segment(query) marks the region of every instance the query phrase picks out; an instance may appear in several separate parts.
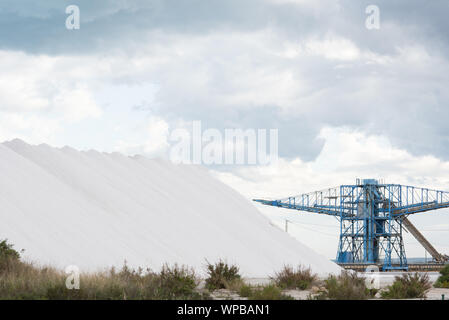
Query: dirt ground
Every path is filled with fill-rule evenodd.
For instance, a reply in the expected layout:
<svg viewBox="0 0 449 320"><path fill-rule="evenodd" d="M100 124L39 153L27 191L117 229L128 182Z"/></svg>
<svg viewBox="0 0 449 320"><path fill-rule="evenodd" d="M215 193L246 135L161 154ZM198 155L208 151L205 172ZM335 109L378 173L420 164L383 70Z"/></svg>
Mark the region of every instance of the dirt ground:
<svg viewBox="0 0 449 320"><path fill-rule="evenodd" d="M214 292L212 294L213 299L218 300L246 300L246 298L240 296L236 293L225 289L221 289ZM427 292L427 296L426 300L443 300L443 294L444 296L444 300L449 300L449 288L432 288ZM395 276L400 275L399 271L398 273L380 273L375 275L371 274L369 275L374 277L378 276L378 286L382 289L393 283ZM313 288L312 290L284 290L283 293L292 297L297 300L307 300L310 294L315 293L317 288ZM247 283L254 286L261 285L266 285L270 283L270 278L248 278L244 280ZM439 274L435 272L436 273L428 273L431 282L433 283L437 279ZM377 294L377 299L379 299L381 295Z"/></svg>
<svg viewBox="0 0 449 320"><path fill-rule="evenodd" d="M216 291L212 293L213 300L245 300L248 298L241 297L235 293L225 289L221 289ZM444 300L449 300L449 289L433 288L427 292L427 298L423 300L443 300L442 295L444 295ZM311 290L286 290L282 293L292 296L296 300L307 300L309 296L312 292ZM375 298L379 300L379 297ZM422 300L421 298L416 300Z"/></svg>

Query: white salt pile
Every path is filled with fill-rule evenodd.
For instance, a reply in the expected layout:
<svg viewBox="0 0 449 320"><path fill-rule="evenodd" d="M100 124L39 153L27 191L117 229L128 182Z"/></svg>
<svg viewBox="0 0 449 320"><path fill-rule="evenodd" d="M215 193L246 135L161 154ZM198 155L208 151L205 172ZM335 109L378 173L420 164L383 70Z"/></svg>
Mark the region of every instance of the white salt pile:
<svg viewBox="0 0 449 320"><path fill-rule="evenodd" d="M0 239L6 238L18 249L25 248L24 258L42 264L48 264L62 268L75 264L85 271L102 270L113 265L121 268L125 259L131 267L143 266L158 270L163 263L189 265L200 272L204 271L205 259L213 263L220 258L239 265L243 275L249 277L266 277L278 270L285 264L310 266L319 275L339 272L340 268L326 258L316 253L270 223L251 203L229 187L214 178L203 168L195 166L175 165L167 161L150 159L143 157L127 157L118 153L107 154L94 151L82 152L66 147L59 149L46 145L32 146L17 139L0 145Z"/></svg>

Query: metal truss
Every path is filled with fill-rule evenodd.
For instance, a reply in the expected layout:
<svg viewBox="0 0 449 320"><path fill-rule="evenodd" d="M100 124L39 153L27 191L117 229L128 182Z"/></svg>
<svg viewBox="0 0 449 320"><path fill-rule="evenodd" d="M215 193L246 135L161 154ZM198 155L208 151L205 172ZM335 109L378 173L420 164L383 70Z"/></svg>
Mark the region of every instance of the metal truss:
<svg viewBox="0 0 449 320"><path fill-rule="evenodd" d="M382 264L384 270L402 269L406 271L408 267L402 235L404 228L411 232L434 258L437 263L447 260L447 256L439 254L406 217L411 214L449 207L449 192L395 184L381 184L376 180L372 179L358 180L355 185L346 185L277 200L254 199L265 205L334 216L340 221L340 237L337 256L337 262L341 264Z"/></svg>

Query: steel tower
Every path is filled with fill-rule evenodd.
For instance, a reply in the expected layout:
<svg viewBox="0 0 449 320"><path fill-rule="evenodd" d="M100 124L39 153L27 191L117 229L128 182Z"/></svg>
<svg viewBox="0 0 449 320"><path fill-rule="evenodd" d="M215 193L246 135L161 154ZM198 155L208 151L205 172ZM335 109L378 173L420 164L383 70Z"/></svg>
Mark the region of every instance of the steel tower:
<svg viewBox="0 0 449 320"><path fill-rule="evenodd" d="M443 263L449 258L439 253L412 224L406 217L411 214L449 207L449 192L414 187L395 184L382 184L373 179L357 180L356 185L344 185L310 193L278 200L271 200L253 199L256 201L266 205L335 216L340 221L340 236L337 257L338 264L381 264L384 271L396 269L407 271L408 267L402 235L404 228L414 236L432 256L437 263Z"/></svg>

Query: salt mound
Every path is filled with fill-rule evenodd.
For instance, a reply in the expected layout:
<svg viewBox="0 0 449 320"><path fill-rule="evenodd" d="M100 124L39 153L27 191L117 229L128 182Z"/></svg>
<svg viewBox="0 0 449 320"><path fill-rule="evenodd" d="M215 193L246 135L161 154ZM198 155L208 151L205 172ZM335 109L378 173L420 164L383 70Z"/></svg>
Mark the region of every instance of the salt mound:
<svg viewBox="0 0 449 320"><path fill-rule="evenodd" d="M24 257L40 264L50 264L60 268L75 265L86 271L102 270L111 266L121 267L125 259L130 267L142 266L158 270L163 263L190 265L200 272L204 271L205 259L213 263L220 258L239 265L243 275L249 277L268 277L285 264L310 266L313 271L321 275L339 272L340 268L332 262L308 248L269 222L250 202L232 189L214 178L203 168L197 166L175 165L167 161L149 159L141 156L129 157L116 153L108 154L95 151L80 152L68 147L57 149L47 145L31 146L17 139L0 145L0 239L8 238L16 249L26 248Z"/></svg>

